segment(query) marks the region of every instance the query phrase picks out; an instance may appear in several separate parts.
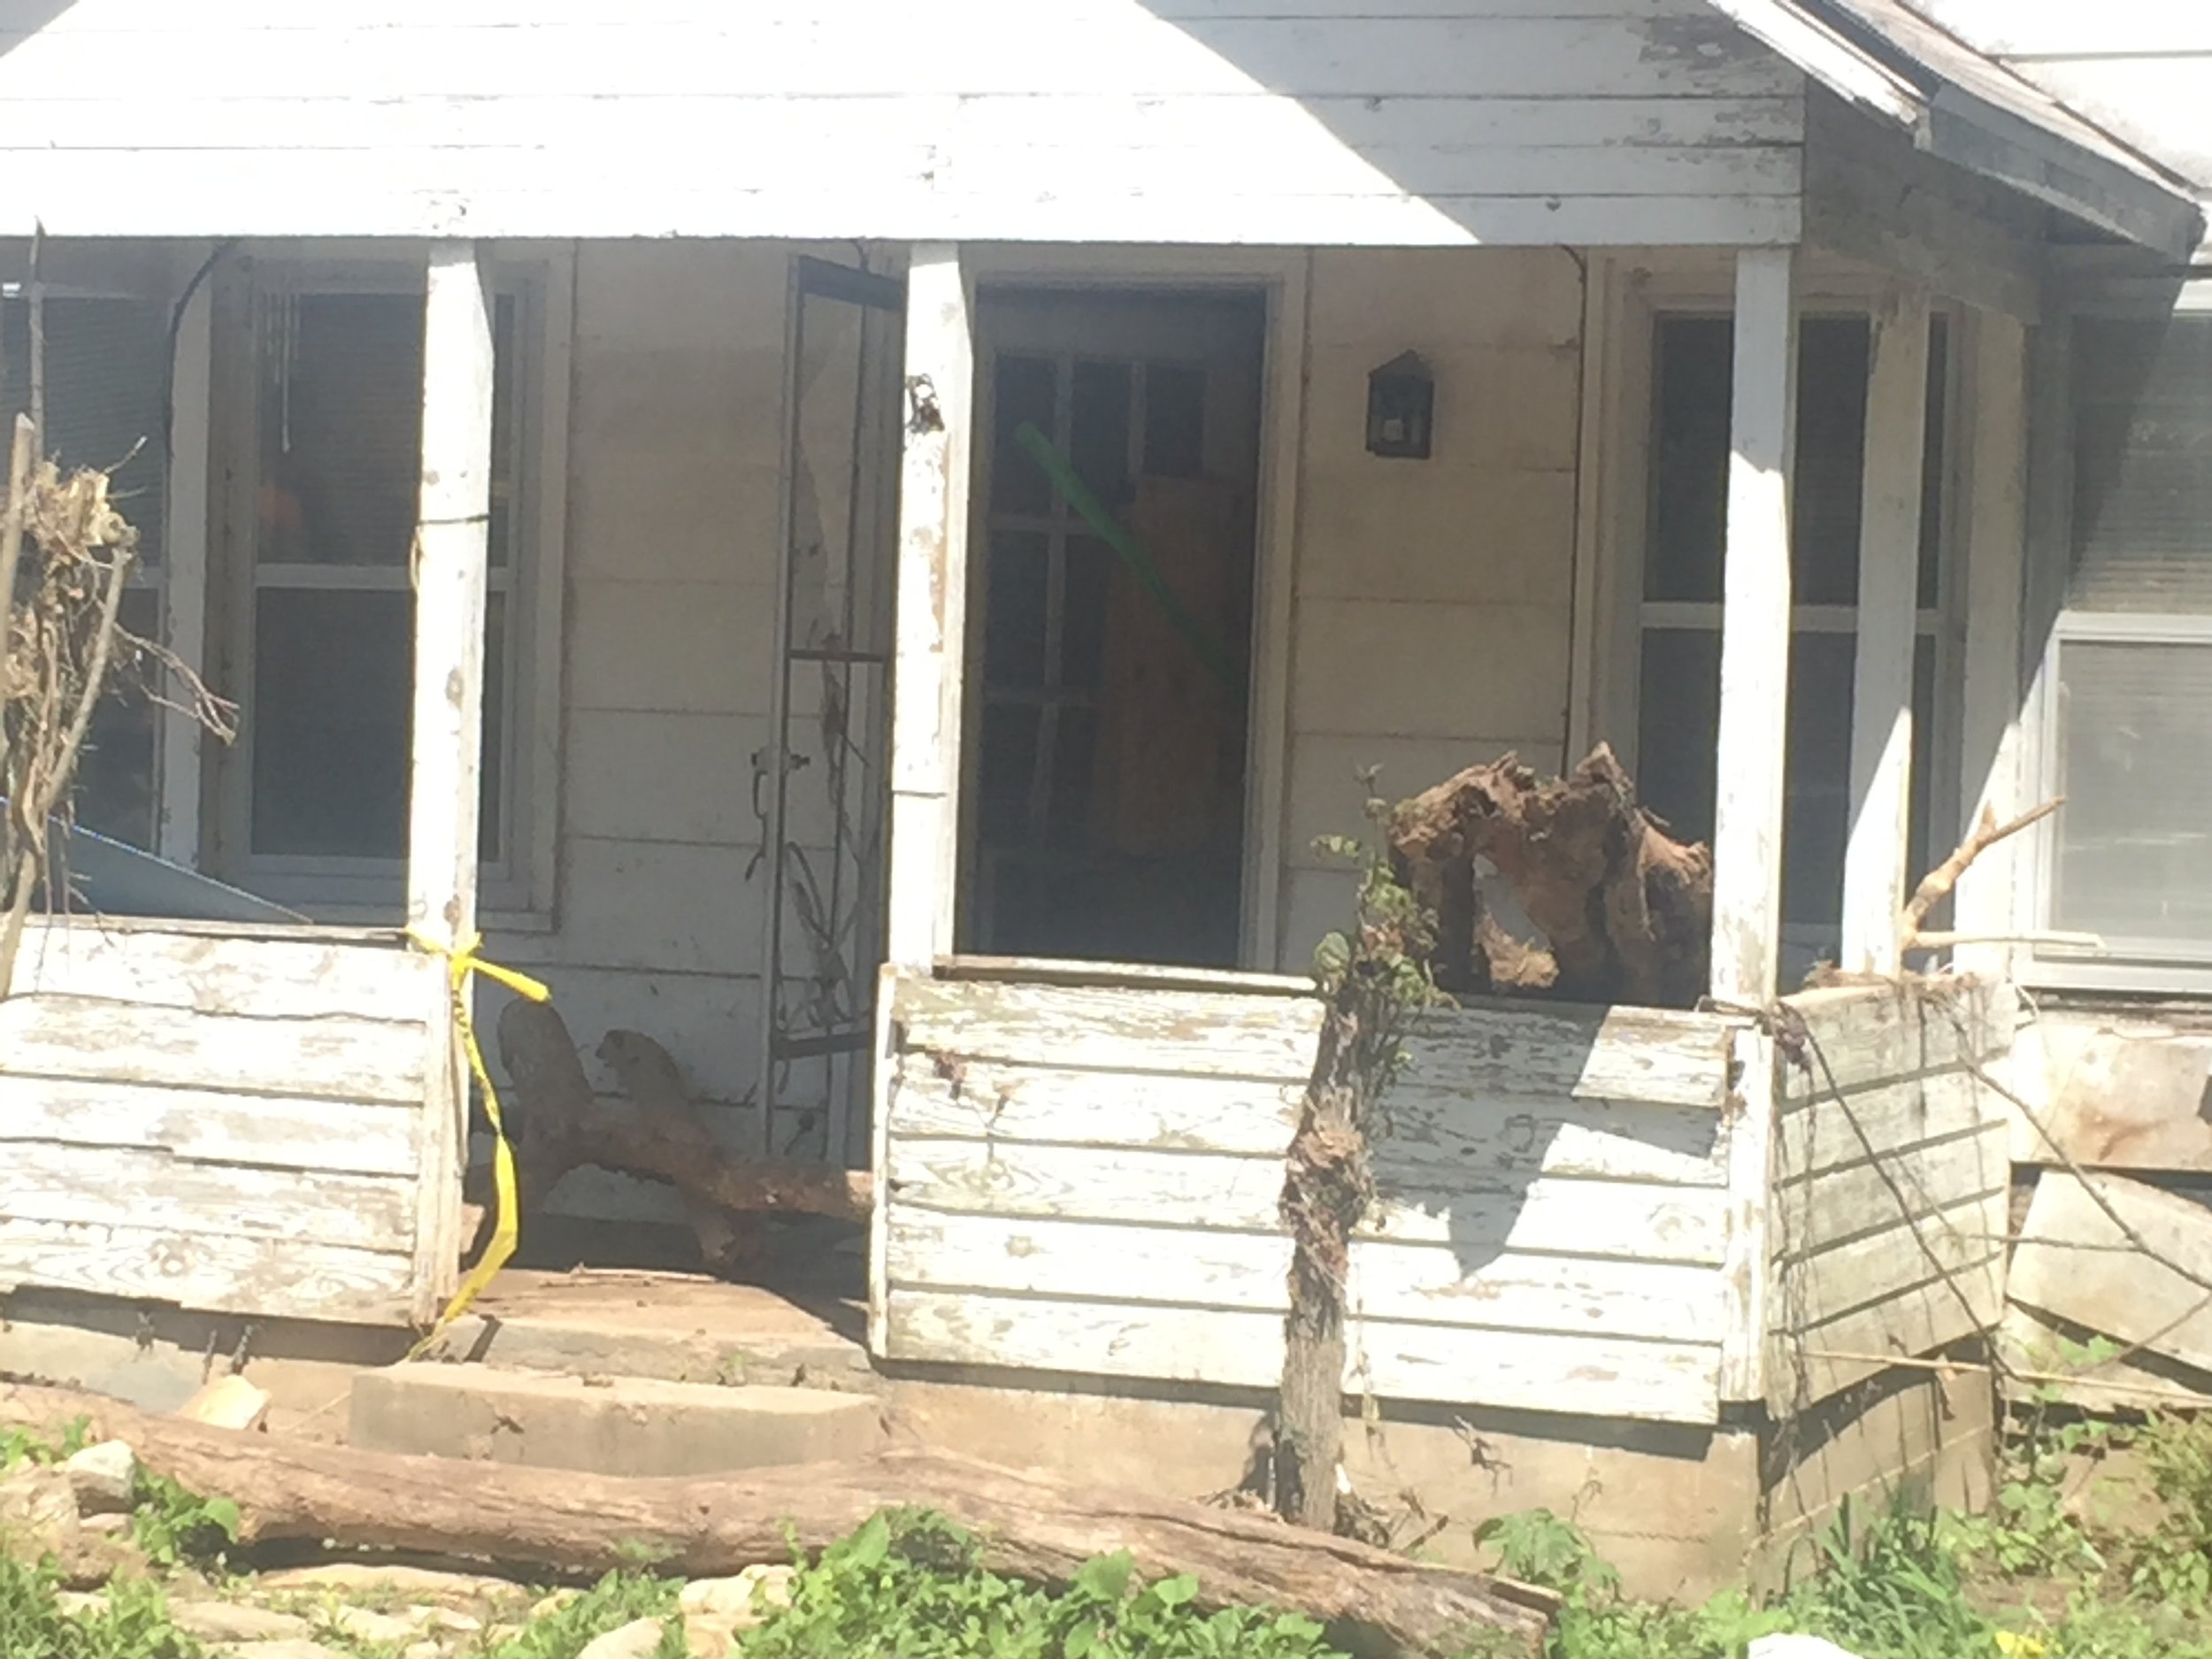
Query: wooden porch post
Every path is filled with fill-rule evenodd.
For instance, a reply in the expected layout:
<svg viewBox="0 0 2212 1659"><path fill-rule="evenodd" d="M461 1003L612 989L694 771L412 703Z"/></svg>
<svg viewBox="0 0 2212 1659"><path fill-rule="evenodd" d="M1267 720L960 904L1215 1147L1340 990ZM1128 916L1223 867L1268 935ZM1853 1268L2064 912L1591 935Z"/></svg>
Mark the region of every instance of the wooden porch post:
<svg viewBox="0 0 2212 1659"><path fill-rule="evenodd" d="M1711 994L1717 1001L1763 1004L1776 990L1779 952L1780 874L1791 615L1790 483L1796 339L1793 251L1781 248L1744 250L1736 259L1730 463L1724 559L1720 714L1718 718Z"/></svg>
<svg viewBox="0 0 2212 1659"><path fill-rule="evenodd" d="M1930 311L1926 292L1910 289L1892 295L1872 316L1863 464L1850 772L1851 815L1844 861L1841 967L1856 972L1894 973L1901 964L1900 920L1909 875L1909 810L1913 740L1913 698Z"/></svg>
<svg viewBox="0 0 2212 1659"><path fill-rule="evenodd" d="M887 959L898 966L925 969L953 948L956 882L973 367L969 293L956 244L916 245L910 261L905 324L904 442L901 484L893 702Z"/></svg>
<svg viewBox="0 0 2212 1659"><path fill-rule="evenodd" d="M425 319L421 480L413 578L416 595L406 920L428 941L451 948L470 941L476 930L483 650L488 548L494 360L493 297L473 243L435 243L429 255ZM457 1269L461 1167L464 1161L466 1092L442 972L435 974L426 1123L440 1142L426 1149L418 1201L417 1317L433 1317Z"/></svg>

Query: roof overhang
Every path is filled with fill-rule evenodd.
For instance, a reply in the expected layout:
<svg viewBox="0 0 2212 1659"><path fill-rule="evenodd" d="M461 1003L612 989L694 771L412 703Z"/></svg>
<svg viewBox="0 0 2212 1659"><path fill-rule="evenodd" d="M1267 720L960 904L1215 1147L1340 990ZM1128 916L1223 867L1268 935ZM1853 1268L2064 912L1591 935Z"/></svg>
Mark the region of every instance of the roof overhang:
<svg viewBox="0 0 2212 1659"><path fill-rule="evenodd" d="M2204 217L2192 187L2017 76L1893 0L1709 0L1715 9L1856 109L1909 131L1917 147L1939 159L2002 184L2104 232L2180 263L2195 255L2204 234Z"/></svg>

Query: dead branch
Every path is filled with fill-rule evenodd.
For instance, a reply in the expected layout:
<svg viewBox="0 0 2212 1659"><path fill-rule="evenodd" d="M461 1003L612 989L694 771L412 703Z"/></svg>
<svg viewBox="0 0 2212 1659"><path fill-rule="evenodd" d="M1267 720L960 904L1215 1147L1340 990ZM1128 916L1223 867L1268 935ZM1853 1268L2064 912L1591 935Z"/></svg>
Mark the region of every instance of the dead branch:
<svg viewBox="0 0 2212 1659"><path fill-rule="evenodd" d="M1357 1652L1374 1655L1536 1652L1548 1619L1540 1602L1483 1575L1426 1566L1371 1547L1187 1501L1082 1486L926 1451L895 1451L866 1460L672 1479L624 1478L367 1452L219 1429L53 1388L0 1387L0 1422L54 1432L87 1417L94 1440L122 1439L149 1471L240 1506L240 1543L326 1540L342 1548L421 1550L562 1571L596 1572L649 1560L665 1570L702 1577L788 1559L792 1545L818 1551L887 1507L914 1504L942 1514L975 1533L986 1568L1021 1578L1063 1585L1090 1558L1125 1548L1143 1578L1194 1573L1202 1605L1237 1603L1299 1609L1331 1624Z"/></svg>
<svg viewBox="0 0 2212 1659"><path fill-rule="evenodd" d="M2066 799L2059 795L1999 826L1993 810L1985 805L1978 826L1957 849L1920 882L1903 910L1901 920L1901 949L1910 950L1923 946L1922 927L1930 914L1952 893L1959 880L1976 858L1999 842L2030 827L2058 810Z"/></svg>

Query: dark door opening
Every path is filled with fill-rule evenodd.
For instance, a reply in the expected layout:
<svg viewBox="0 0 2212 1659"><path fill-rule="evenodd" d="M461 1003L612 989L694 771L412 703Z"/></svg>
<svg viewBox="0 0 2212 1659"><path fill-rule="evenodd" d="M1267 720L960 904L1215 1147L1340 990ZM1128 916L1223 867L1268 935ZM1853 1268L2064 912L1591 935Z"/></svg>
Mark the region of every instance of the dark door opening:
<svg viewBox="0 0 2212 1659"><path fill-rule="evenodd" d="M989 447L979 469L971 561L967 801L962 856L964 949L997 955L1233 966L1240 949L1263 304L1259 296L1084 292L984 294L979 304L979 392Z"/></svg>

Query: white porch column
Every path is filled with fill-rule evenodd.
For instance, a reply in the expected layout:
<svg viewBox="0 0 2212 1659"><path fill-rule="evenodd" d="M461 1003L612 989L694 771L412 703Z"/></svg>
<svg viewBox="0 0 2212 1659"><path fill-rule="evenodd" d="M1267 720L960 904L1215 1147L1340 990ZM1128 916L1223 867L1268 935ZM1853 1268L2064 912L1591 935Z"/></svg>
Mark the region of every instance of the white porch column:
<svg viewBox="0 0 2212 1659"><path fill-rule="evenodd" d="M435 243L429 256L426 310L420 518L414 561L415 614L411 764L407 872L408 924L442 943L465 941L476 928L482 682L492 445L493 299L472 243Z"/></svg>
<svg viewBox="0 0 2212 1659"><path fill-rule="evenodd" d="M913 249L909 268L905 324L905 422L901 486L893 697L887 960L899 966L925 968L952 949L956 911L973 369L970 296L956 244L920 244Z"/></svg>
<svg viewBox="0 0 2212 1659"><path fill-rule="evenodd" d="M1735 289L1730 465L1724 561L1720 711L1718 719L1711 995L1724 1002L1763 1003L1776 990L1779 949L1780 875L1791 610L1790 485L1796 338L1793 251L1784 248L1744 250L1738 255Z"/></svg>
<svg viewBox="0 0 2212 1659"><path fill-rule="evenodd" d="M1900 918L1909 879L1909 814L1913 734L1912 692L1916 619L1930 311L1926 292L1916 288L1891 295L1872 317L1863 465L1850 772L1851 818L1844 858L1841 967L1853 972L1893 973L1901 967Z"/></svg>

